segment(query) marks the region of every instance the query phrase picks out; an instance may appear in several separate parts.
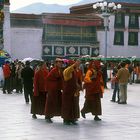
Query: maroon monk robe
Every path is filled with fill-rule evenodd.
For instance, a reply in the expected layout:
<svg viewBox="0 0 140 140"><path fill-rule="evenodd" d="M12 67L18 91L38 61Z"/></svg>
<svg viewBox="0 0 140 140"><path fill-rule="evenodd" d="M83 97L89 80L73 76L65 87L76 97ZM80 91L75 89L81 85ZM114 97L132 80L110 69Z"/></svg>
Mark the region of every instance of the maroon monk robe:
<svg viewBox="0 0 140 140"><path fill-rule="evenodd" d="M102 73L100 70L101 69L96 70L92 68L89 68L87 72L84 80L85 84L85 91L86 89L85 96L85 100L86 98L83 109L82 108L81 112L86 113L87 113L91 112L93 116L94 115L100 115L102 114L101 103L101 99L100 99L102 96L103 92L102 88L103 84ZM96 77L92 80L89 78L91 77L93 76Z"/></svg>
<svg viewBox="0 0 140 140"><path fill-rule="evenodd" d="M34 114L44 115L45 104L46 100L47 86L47 79L46 81L48 73L47 69L44 68L44 69L37 70L35 73L34 78L34 90L33 101L31 107L31 113Z"/></svg>
<svg viewBox="0 0 140 140"><path fill-rule="evenodd" d="M45 111L45 116L49 118L51 118L55 116L60 116L61 114L61 104L62 92L61 94L63 79L62 73L59 68L56 67L52 69L49 73L47 77L48 87L48 92L46 100Z"/></svg>
<svg viewBox="0 0 140 140"><path fill-rule="evenodd" d="M72 78L70 80L66 81L64 81L63 91L62 98L62 118L65 120L70 121L74 121L78 119L79 117L79 98L75 96L75 94L77 91L77 78L76 73L74 70L72 73Z"/></svg>

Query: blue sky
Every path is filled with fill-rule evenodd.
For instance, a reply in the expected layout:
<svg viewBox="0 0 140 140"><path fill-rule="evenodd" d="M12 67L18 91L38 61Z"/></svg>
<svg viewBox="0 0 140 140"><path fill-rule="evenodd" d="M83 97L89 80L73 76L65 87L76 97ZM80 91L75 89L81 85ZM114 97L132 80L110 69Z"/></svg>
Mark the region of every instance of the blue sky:
<svg viewBox="0 0 140 140"><path fill-rule="evenodd" d="M16 10L17 9L28 5L33 3L40 2L48 4L57 4L66 5L76 3L82 0L10 0L10 10L13 11L11 10Z"/></svg>

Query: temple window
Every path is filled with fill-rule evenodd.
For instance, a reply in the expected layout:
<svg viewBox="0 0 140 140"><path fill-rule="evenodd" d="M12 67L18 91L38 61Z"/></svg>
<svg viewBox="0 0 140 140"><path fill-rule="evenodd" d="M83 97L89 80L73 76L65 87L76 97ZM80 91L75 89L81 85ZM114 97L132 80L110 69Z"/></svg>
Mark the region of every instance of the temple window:
<svg viewBox="0 0 140 140"><path fill-rule="evenodd" d="M128 39L128 45L138 46L138 32L129 32Z"/></svg>
<svg viewBox="0 0 140 140"><path fill-rule="evenodd" d="M138 29L139 27L139 22L138 15L136 14L132 14L130 15L129 16L129 28L134 29Z"/></svg>
<svg viewBox="0 0 140 140"><path fill-rule="evenodd" d="M120 31L116 31L115 33L114 40L114 45L124 45L124 32Z"/></svg>
<svg viewBox="0 0 140 140"><path fill-rule="evenodd" d="M125 15L122 13L117 13L115 16L115 23L114 27L117 28L125 28Z"/></svg>
<svg viewBox="0 0 140 140"><path fill-rule="evenodd" d="M51 41L56 41L69 42L86 43L92 43L97 42L96 27L92 26L74 26L60 25L56 25L46 24L48 25L44 25L44 30L43 34L44 40Z"/></svg>

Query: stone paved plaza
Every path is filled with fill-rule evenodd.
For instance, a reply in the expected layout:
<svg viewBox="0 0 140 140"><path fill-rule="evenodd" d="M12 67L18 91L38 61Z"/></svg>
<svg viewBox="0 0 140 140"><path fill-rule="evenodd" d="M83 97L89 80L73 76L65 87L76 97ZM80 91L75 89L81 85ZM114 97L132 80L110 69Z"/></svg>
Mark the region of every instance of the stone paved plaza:
<svg viewBox="0 0 140 140"><path fill-rule="evenodd" d="M0 140L136 140L140 139L140 84L134 84L132 85L128 85L128 105L123 105L119 104L110 102L111 97L112 93L112 89L105 90L104 98L102 99L102 103L103 115L101 116L102 120L101 122L94 122L92 114L87 114L86 119L80 118L77 126L69 126L63 125L62 120L60 117L53 118L53 124L49 124L45 122L44 116L38 116L37 120L32 119L30 112L30 104L25 104L23 94L19 94L15 93L11 94L4 94L0 90ZM81 93L80 102L80 106L83 106L84 99L84 95L85 94ZM110 83L108 83L108 87L110 87Z"/></svg>

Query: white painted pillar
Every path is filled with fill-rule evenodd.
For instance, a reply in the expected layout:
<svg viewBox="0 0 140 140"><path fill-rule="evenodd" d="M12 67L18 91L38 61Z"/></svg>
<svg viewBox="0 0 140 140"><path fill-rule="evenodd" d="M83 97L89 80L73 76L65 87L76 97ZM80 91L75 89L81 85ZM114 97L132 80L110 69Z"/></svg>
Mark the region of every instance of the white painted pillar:
<svg viewBox="0 0 140 140"><path fill-rule="evenodd" d="M10 17L9 4L5 5L4 6L4 20L3 31L4 45L4 50L7 51L11 56L11 34L10 21Z"/></svg>

